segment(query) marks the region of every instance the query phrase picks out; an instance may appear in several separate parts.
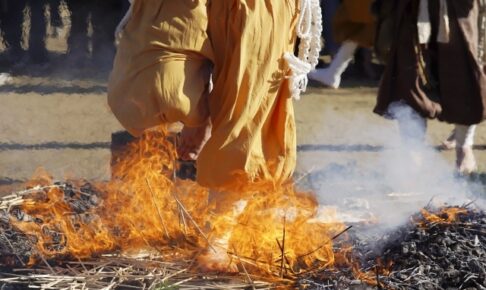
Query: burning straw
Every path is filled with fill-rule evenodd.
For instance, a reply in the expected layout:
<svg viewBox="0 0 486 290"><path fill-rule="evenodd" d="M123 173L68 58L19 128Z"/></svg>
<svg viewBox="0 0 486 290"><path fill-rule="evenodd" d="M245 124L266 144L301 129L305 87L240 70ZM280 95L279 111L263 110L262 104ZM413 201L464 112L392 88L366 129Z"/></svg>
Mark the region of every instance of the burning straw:
<svg viewBox="0 0 486 290"><path fill-rule="evenodd" d="M198 255L211 253L212 241L227 236L226 248L214 250L234 258L232 262L242 271L241 280L256 287L263 276L267 281L292 281L309 269L332 267L338 249L333 249L333 237L344 230L345 226L337 220L333 222L319 222L316 218L318 204L312 194L296 192L292 185L255 184L237 193L249 199L245 208L239 216L233 218L230 213L219 215L212 214L208 199L208 190L193 182L173 179L176 156L173 144L168 142L163 131L153 130L128 146L123 158L113 166L113 179L105 183L93 183L77 180L57 184L45 173L37 174L27 186L27 190L13 194L0 202L2 236L0 259L2 265L24 269L26 264L35 268L29 273L44 285L64 285L71 283L91 283L99 261L109 261L112 273L127 272L132 274L125 276L111 275L115 284L120 285L130 280L143 281L141 277L126 269L130 263L140 261L123 259L123 264L119 263L119 256L128 257L142 253L149 253L155 258L143 260L136 265L152 265L150 261L169 263L178 269L168 274L183 270L196 278L203 259L199 259ZM23 281L16 270L4 282ZM159 274L147 274L152 282L166 276ZM170 283L178 283L185 279L169 278ZM181 267L180 260L189 261ZM84 261L74 267L72 262ZM148 273L154 270L144 266ZM111 276L105 273L103 277Z"/></svg>
<svg viewBox="0 0 486 290"><path fill-rule="evenodd" d="M326 223L318 220L318 204L313 194L295 191L292 185L255 184L239 193L248 199L245 208L237 217L231 212L216 215L208 202L208 191L193 182L173 179L175 152L173 145L167 141L163 132L153 130L127 148L126 159L118 162L113 169L113 180L105 183L92 183L80 180L54 183L46 173L38 175L27 185L28 189L0 199L0 283L49 289L162 289L167 287L188 288L268 288L277 285L296 286L327 289L345 289L362 280L371 285L396 289L440 289L448 285L456 287L484 287L486 280L486 214L466 207L423 211L407 226L383 239L364 242L357 237L351 241L350 229L337 219L327 216ZM202 255L223 254L239 273L201 272L205 265ZM378 252L373 246L377 244L383 245ZM224 247L217 241L226 238Z"/></svg>

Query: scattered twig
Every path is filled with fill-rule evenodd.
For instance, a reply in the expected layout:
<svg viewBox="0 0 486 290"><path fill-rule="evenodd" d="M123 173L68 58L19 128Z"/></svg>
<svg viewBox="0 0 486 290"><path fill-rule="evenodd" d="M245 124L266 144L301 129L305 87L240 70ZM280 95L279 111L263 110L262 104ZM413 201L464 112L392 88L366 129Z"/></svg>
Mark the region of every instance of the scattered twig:
<svg viewBox="0 0 486 290"><path fill-rule="evenodd" d="M281 251L281 255L280 274L280 278L283 278L284 272L285 254L285 248L286 230L286 216L284 216L283 219L283 227L282 240Z"/></svg>
<svg viewBox="0 0 486 290"><path fill-rule="evenodd" d="M0 229L0 233L7 243L11 250L22 265L23 266L25 266L25 264L18 254L17 255L16 251L10 241L8 237L4 234L3 230Z"/></svg>
<svg viewBox="0 0 486 290"><path fill-rule="evenodd" d="M147 185L151 194L152 199L154 206L156 209L161 222L164 229L165 234L168 239L170 238L169 235L167 227L164 219L156 202L155 195L151 185L148 179L149 178L145 178Z"/></svg>
<svg viewBox="0 0 486 290"><path fill-rule="evenodd" d="M216 251L215 249L210 242L207 236L202 230L197 223L186 209L182 203L177 197L175 193L172 193L173 197L177 203L180 208L183 212L189 219L193 224L198 231L206 241L209 247L216 253Z"/></svg>
<svg viewBox="0 0 486 290"><path fill-rule="evenodd" d="M252 279L251 278L244 264L241 259L237 253L235 248L233 248L233 251L243 269L244 272L253 290L255 290L256 289Z"/></svg>
<svg viewBox="0 0 486 290"><path fill-rule="evenodd" d="M330 239L324 244L320 246L314 250L312 250L312 251L302 255L298 257L299 259L310 255L313 254L326 246L331 242L335 240L348 231L352 228L354 227L352 226L348 226L348 227Z"/></svg>

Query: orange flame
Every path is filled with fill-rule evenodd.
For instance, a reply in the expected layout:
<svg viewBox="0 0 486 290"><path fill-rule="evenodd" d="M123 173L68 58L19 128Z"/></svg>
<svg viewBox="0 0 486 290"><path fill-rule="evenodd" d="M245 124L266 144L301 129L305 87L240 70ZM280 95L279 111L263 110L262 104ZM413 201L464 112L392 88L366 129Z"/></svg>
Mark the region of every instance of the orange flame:
<svg viewBox="0 0 486 290"><path fill-rule="evenodd" d="M95 191L101 193L95 205L81 214L73 212L72 206L66 201L65 192L60 188L53 187L32 195L22 205L21 210L33 219L13 221L14 225L25 233L36 238L35 245L40 255L49 258L65 255L81 259L111 252L134 253L144 250L159 252L169 249L174 253L182 253L189 258L205 249L223 246L225 252L236 260L243 261L248 269L271 275L291 276L315 267L331 267L336 261L332 238L345 228L341 222L320 222L316 217L318 203L312 194L295 191L291 184L277 186L270 183L255 183L233 193L228 193L221 201L227 207L207 203L211 192L193 182L174 179L174 174L176 155L173 144L167 141L164 130L154 130L146 133L136 142L129 146L124 159L113 166L113 179L109 182L94 184ZM29 184L51 184L52 180L44 174ZM73 190L74 198L82 198L83 191ZM235 210L234 201L242 200L242 207ZM83 185L78 181L77 186Z"/></svg>
<svg viewBox="0 0 486 290"><path fill-rule="evenodd" d="M467 213L467 209L463 208L452 207L448 208L443 208L439 213L435 214L432 213L422 208L421 213L425 220L426 221L430 223L442 223L449 224L455 222L457 219L458 215L465 214Z"/></svg>

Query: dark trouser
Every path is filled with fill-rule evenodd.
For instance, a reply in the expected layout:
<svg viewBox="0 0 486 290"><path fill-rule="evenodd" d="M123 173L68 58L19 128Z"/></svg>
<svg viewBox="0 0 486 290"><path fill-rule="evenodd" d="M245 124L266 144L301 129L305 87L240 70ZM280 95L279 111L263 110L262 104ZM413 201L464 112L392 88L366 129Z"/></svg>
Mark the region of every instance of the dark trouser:
<svg viewBox="0 0 486 290"><path fill-rule="evenodd" d="M48 1L50 8L50 17L51 15L50 22L51 26L56 27L61 27L63 23L62 22L62 21L59 9L61 2L60 0L48 0Z"/></svg>
<svg viewBox="0 0 486 290"><path fill-rule="evenodd" d="M321 0L321 6L323 18L323 28L324 48L325 52L334 55L339 48L339 44L335 42L332 31L333 31L332 22L335 14L340 4L340 0Z"/></svg>
<svg viewBox="0 0 486 290"><path fill-rule="evenodd" d="M71 11L71 22L72 24L70 34L68 38L68 45L70 54L76 57L83 58L87 57L89 53L88 21L90 15L93 28L92 45L92 56L97 60L112 60L114 53L114 33L117 25L121 18L122 5L120 0L86 0L82 1L78 0L67 0L69 10Z"/></svg>
<svg viewBox="0 0 486 290"><path fill-rule="evenodd" d="M114 43L115 39L114 35L116 27L120 20L120 14L122 7L120 0L98 0L92 12L93 34L93 57L97 60L109 60L110 65L114 56L115 48Z"/></svg>
<svg viewBox="0 0 486 290"><path fill-rule="evenodd" d="M78 58L84 58L88 56L89 52L88 26L88 22L90 11L94 5L93 1L89 0L66 0L67 6L71 14L71 29L67 41L69 54Z"/></svg>
<svg viewBox="0 0 486 290"><path fill-rule="evenodd" d="M10 49L12 53L20 53L22 48L21 47L22 36L23 16L23 11L25 7L26 1L24 0L5 0L0 2L1 3L0 12L0 28L3 32L3 36L6 46Z"/></svg>
<svg viewBox="0 0 486 290"><path fill-rule="evenodd" d="M29 53L31 57L34 62L38 62L45 61L47 55L47 51L45 46L46 34L46 24L45 9L47 2L44 0L28 0L28 4L30 7L31 19L31 23L29 37Z"/></svg>

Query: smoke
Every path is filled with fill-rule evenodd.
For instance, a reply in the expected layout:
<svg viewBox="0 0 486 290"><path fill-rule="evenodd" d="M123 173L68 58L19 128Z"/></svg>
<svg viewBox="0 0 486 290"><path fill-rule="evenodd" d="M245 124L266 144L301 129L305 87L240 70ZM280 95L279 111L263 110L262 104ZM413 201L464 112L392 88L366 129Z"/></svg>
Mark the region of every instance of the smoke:
<svg viewBox="0 0 486 290"><path fill-rule="evenodd" d="M463 179L456 177L453 164L445 159L433 146L425 136L426 122L405 104L395 104L389 110L398 121L384 121L376 119L369 113L355 113L351 116L329 110L323 113L320 123L324 127L335 124L334 132L338 132L338 138L330 138L317 135L315 139L343 141L347 144L328 144L314 147L326 152L309 152L317 156L323 154L323 158L301 158L300 167L309 170L313 167L319 167L319 163L326 165L311 172L307 178L308 184L317 195L324 213L328 209L334 207L345 222L351 223L369 220L376 220L380 229L394 228L406 222L411 215L428 205L462 205L472 201L474 191L485 191L481 186L474 187ZM300 152L302 156L308 152Z"/></svg>

